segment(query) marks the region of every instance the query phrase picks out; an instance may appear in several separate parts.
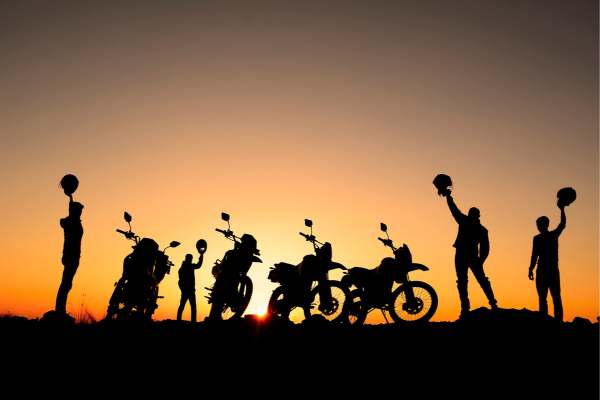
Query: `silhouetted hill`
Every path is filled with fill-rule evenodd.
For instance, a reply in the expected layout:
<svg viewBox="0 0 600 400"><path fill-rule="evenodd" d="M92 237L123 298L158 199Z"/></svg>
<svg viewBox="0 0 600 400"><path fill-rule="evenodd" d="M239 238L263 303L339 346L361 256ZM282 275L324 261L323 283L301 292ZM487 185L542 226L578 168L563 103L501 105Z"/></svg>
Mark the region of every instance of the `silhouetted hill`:
<svg viewBox="0 0 600 400"><path fill-rule="evenodd" d="M94 377L100 381L119 379L121 384L134 390L139 385L148 390L155 384L174 385L200 385L204 393L210 388L240 389L243 382L255 394L274 394L286 390L295 393L317 390L315 385L321 385L319 399L325 393L357 393L362 390L390 395L412 392L427 398L439 391L449 396L494 397L500 393L517 398L554 394L566 389L573 398L598 398L598 324L582 319L560 324L527 310L497 310L477 309L466 320L402 326L396 325L339 326L316 320L295 325L281 320L263 320L252 315L240 320L217 323L203 322L195 325L170 320L140 324L109 322L81 325L6 317L0 319L0 329L6 349L2 358L15 378L65 374L63 367L56 369L60 362L68 362L69 379Z"/></svg>

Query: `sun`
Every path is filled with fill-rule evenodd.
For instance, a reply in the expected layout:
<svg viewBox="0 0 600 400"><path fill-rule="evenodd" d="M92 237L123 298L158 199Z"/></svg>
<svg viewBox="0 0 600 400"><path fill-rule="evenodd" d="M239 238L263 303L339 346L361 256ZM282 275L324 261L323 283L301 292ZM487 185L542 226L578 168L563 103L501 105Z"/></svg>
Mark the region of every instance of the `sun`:
<svg viewBox="0 0 600 400"><path fill-rule="evenodd" d="M260 319L264 319L267 316L268 312L267 306L266 305L264 306L256 307L251 310L249 310L247 314L252 314L256 316L256 317Z"/></svg>

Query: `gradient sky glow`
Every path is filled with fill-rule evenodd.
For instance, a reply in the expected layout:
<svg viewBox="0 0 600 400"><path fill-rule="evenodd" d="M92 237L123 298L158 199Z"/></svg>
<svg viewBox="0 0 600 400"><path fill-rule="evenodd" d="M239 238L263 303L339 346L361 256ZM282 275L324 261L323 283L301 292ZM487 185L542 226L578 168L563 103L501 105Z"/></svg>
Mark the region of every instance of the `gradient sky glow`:
<svg viewBox="0 0 600 400"><path fill-rule="evenodd" d="M268 267L279 261L299 262L311 247L298 236L305 218L314 219L316 236L332 242L335 260L349 266L375 266L388 252L376 239L380 221L386 222L395 241L410 245L415 260L430 266L432 271L411 276L435 286L441 302L435 320L455 320L459 310L451 245L457 228L443 199L437 196L431 181L438 172L450 174L455 182L455 199L463 211L478 205L491 238L491 252L486 267L501 307L538 309L535 285L526 278L536 217L548 214L554 227L559 217L555 195L559 187L574 186L579 199L567 209L568 224L560 242L561 279L566 320L580 315L594 320L599 314L598 233L598 1L432 1L306 2L128 1L116 3L42 0L0 3L0 114L1 248L0 312L37 317L53 307L61 272L62 231L57 221L67 213L67 199L57 185L64 173L75 173L81 182L75 198L85 204L82 260L69 299L69 311L75 315L83 304L97 317L102 317L130 244L113 230L125 226L121 214L127 209L133 216L134 231L166 245L172 239L184 244L169 252L177 266L163 283L157 318L174 318L179 298L176 272L186 252L196 253L194 242L201 237L209 242L204 266L196 275L200 319L207 314L204 286L212 285L211 264L232 246L213 229L221 226L220 211L230 212L235 233L251 232L257 238L265 263L250 270L256 289L248 312L262 312L274 285L267 280ZM487 305L471 274L469 287L474 308Z"/></svg>

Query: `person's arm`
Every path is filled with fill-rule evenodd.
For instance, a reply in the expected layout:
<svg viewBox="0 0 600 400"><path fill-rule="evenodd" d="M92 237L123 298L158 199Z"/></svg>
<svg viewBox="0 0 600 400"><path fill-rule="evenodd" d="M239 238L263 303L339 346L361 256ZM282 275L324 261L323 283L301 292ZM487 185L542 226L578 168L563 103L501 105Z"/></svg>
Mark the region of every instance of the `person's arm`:
<svg viewBox="0 0 600 400"><path fill-rule="evenodd" d="M536 241L534 237L532 248L532 252L530 264L529 268L528 277L531 280L535 279L534 278L533 273L537 263L539 255L538 247Z"/></svg>
<svg viewBox="0 0 600 400"><path fill-rule="evenodd" d="M465 218L465 215L459 210L454 201L452 196L449 194L446 196L448 205L452 215L458 224L459 223Z"/></svg>
<svg viewBox="0 0 600 400"><path fill-rule="evenodd" d="M194 269L199 269L202 265L203 261L203 257L204 253L200 253L198 262L194 265Z"/></svg>
<svg viewBox="0 0 600 400"><path fill-rule="evenodd" d="M565 228L566 226L566 215L564 209L564 207L560 207L561 213L561 219L559 224L555 230L555 232L558 234L556 235L560 235Z"/></svg>
<svg viewBox="0 0 600 400"><path fill-rule="evenodd" d="M481 264L483 264L487 258L490 250L489 237L487 229L483 228L482 239L481 237L480 245L480 249L479 253L480 259Z"/></svg>

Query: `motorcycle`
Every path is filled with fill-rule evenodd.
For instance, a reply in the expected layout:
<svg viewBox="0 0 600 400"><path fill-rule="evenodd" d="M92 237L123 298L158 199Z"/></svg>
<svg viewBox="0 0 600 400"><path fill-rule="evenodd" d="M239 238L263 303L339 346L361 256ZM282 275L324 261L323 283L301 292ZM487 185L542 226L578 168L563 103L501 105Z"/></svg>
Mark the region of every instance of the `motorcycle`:
<svg viewBox="0 0 600 400"><path fill-rule="evenodd" d="M347 305L346 315L348 323L357 325L363 324L368 314L375 309L381 310L385 320L389 322L385 312L389 312L395 323L427 321L437 312L438 298L436 292L429 284L419 281L410 281L409 273L417 270L424 271L430 270L427 266L412 262L412 256L410 250L406 244L399 248L395 247L387 232L387 226L382 222L379 227L386 234L386 238L377 237L385 247L390 247L395 257L387 257L382 260L379 266L374 269L369 269L360 267L350 268L340 282L350 291L350 299ZM394 289L392 288L395 282L399 285Z"/></svg>
<svg viewBox="0 0 600 400"><path fill-rule="evenodd" d="M234 248L226 252L222 260L216 260L212 270L215 282L212 288L206 288L210 293L207 297L209 304L212 304L208 319L217 320L226 320L241 317L247 308L253 292L253 284L247 273L254 262L262 263L255 238L249 234L244 234L241 238L236 236L231 229L229 221L231 217L226 213L222 213L220 218L229 225L226 230L216 228L216 232L223 234L225 238L234 242Z"/></svg>
<svg viewBox="0 0 600 400"><path fill-rule="evenodd" d="M131 223L132 219L131 215L125 211L124 218L129 226L128 232L117 228L116 231L135 243L132 253L125 257L123 265L123 272L121 277L115 284L115 288L110 298L107 312L106 319L130 319L151 320L154 312L158 306L157 300L163 296L159 296L159 285L165 275L170 273L170 269L174 265L166 254L166 250L181 245L176 241L172 241L166 248L161 251L157 242L150 238L141 238L132 231Z"/></svg>
<svg viewBox="0 0 600 400"><path fill-rule="evenodd" d="M290 314L296 309L302 310L304 319L309 319L318 316L332 322L339 322L343 320L345 303L349 296L349 291L340 282L329 280L328 274L331 270L347 268L343 265L332 261L332 255L331 244L319 242L313 234L311 220L305 219L305 226L311 229L309 235L300 231L300 235L313 245L315 253L305 256L299 265L294 265L283 262L277 263L270 270L268 277L270 281L281 284L273 292L269 300L268 309L269 314L290 320Z"/></svg>

